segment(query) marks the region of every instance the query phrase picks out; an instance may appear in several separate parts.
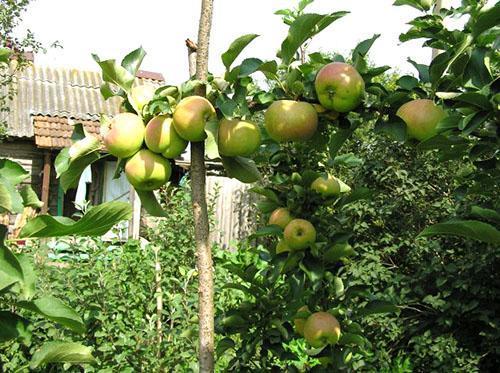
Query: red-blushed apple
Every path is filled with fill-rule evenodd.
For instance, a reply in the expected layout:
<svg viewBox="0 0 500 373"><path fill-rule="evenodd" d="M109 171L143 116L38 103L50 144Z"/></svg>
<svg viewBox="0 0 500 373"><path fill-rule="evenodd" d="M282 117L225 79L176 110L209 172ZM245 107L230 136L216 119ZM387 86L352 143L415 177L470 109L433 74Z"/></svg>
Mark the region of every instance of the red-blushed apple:
<svg viewBox="0 0 500 373"><path fill-rule="evenodd" d="M271 214L268 221L268 225L277 225L284 229L287 225L289 223L293 220L293 218L290 212L287 208L281 207L276 209L271 213Z"/></svg>
<svg viewBox="0 0 500 373"><path fill-rule="evenodd" d="M311 185L311 189L322 195L324 197L328 197L332 196L339 195L341 191L340 186L338 179L331 175L326 176L321 176L314 180Z"/></svg>
<svg viewBox="0 0 500 373"><path fill-rule="evenodd" d="M287 252L291 251L285 240L281 239L278 243L275 249L276 254L281 254L279 253Z"/></svg>
<svg viewBox="0 0 500 373"><path fill-rule="evenodd" d="M150 191L158 189L168 181L172 173L170 162L165 158L147 149L141 149L125 163L125 174L130 184L138 191Z"/></svg>
<svg viewBox="0 0 500 373"><path fill-rule="evenodd" d="M445 111L441 107L436 105L432 100L424 99L418 99L406 103L401 106L396 113L407 125L407 133L409 138L413 138L417 140L422 141L434 136L437 135L437 125L441 120L447 116Z"/></svg>
<svg viewBox="0 0 500 373"><path fill-rule="evenodd" d="M142 120L138 115L130 113L121 113L114 116L112 119L107 125L105 132L103 130L103 141L108 152L118 158L127 158L135 154L142 146L144 139L145 128Z"/></svg>
<svg viewBox="0 0 500 373"><path fill-rule="evenodd" d="M241 156L246 157L251 155L259 148L261 140L260 129L255 123L248 121L237 119L230 120L223 118L219 124L218 135L218 148L221 155L232 157L237 156Z"/></svg>
<svg viewBox="0 0 500 373"><path fill-rule="evenodd" d="M206 123L212 120L216 120L216 112L212 104L206 98L199 96L190 96L181 100L175 109L173 116L173 124L176 131L184 140L196 142L204 140L206 138L205 129Z"/></svg>
<svg viewBox="0 0 500 373"><path fill-rule="evenodd" d="M308 317L303 317L305 318L297 318L293 320L296 333L300 335L300 336L304 336L304 328L307 318ZM304 305L297 310L297 313L303 313L305 312L310 313L310 311L307 305Z"/></svg>
<svg viewBox="0 0 500 373"><path fill-rule="evenodd" d="M156 89L157 88L149 84L144 84L142 85L138 85L133 87L130 92L129 96L129 100L132 106L140 113L141 113L144 106L149 103L154 96Z"/></svg>
<svg viewBox="0 0 500 373"><path fill-rule="evenodd" d="M172 123L172 118L165 116L156 116L150 120L146 126L145 133L145 141L147 148L156 153L161 153L166 158L176 158L184 151L187 146L188 142L180 137L175 130Z"/></svg>
<svg viewBox="0 0 500 373"><path fill-rule="evenodd" d="M347 63L337 62L333 62L324 66L317 74L315 82L315 87L318 98L322 106L328 109L341 113L349 112L357 107L361 102L364 95L365 85L364 80L355 68Z"/></svg>
<svg viewBox="0 0 500 373"><path fill-rule="evenodd" d="M272 103L265 113L265 126L268 133L271 138L278 142L297 141L305 141L310 139L316 132L318 124L318 116L314 107L310 103L288 100L279 100Z"/></svg>
<svg viewBox="0 0 500 373"><path fill-rule="evenodd" d="M332 345L337 343L340 337L341 331L340 325L337 319L329 313L325 312L315 312L308 317L303 328L304 337L311 346L315 348L320 348L330 344Z"/></svg>
<svg viewBox="0 0 500 373"><path fill-rule="evenodd" d="M315 243L316 239L316 231L313 225L309 221L302 219L294 219L286 225L284 232L284 238L286 242L292 251L301 250L306 248L310 246Z"/></svg>

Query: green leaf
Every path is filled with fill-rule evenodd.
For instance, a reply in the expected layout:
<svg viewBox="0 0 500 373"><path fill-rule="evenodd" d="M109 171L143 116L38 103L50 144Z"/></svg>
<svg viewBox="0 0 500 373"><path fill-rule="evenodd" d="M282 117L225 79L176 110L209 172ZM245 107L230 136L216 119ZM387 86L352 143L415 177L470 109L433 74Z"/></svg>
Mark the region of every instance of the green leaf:
<svg viewBox="0 0 500 373"><path fill-rule="evenodd" d="M79 343L58 341L54 341L50 342L47 342L39 349L34 353L30 362L30 369L36 369L42 367L47 364L52 363L69 363L73 364L94 363L95 359L92 355L92 349Z"/></svg>
<svg viewBox="0 0 500 373"><path fill-rule="evenodd" d="M223 63L227 70L229 70L230 66L247 45L260 35L254 34L248 34L240 37L234 40L229 47L227 51L222 54L221 58Z"/></svg>
<svg viewBox="0 0 500 373"><path fill-rule="evenodd" d="M0 311L0 343L8 341L14 339L18 339L25 343L29 341L31 337L31 333L29 329L30 322L19 315L6 311Z"/></svg>
<svg viewBox="0 0 500 373"><path fill-rule="evenodd" d="M282 235L283 231L284 230L280 227L276 225L269 225L271 226L266 226L259 229L249 237L251 239L257 237L274 236L278 236Z"/></svg>
<svg viewBox="0 0 500 373"><path fill-rule="evenodd" d="M348 128L342 128L338 129L335 133L331 135L330 141L328 146L329 150L330 158L333 160L342 146L351 136L356 128L356 126L351 126Z"/></svg>
<svg viewBox="0 0 500 373"><path fill-rule="evenodd" d="M135 77L128 70L121 66L113 59L109 60L101 61L97 55L93 54L91 55L101 68L104 82L108 82L116 85L128 93L132 87Z"/></svg>
<svg viewBox="0 0 500 373"><path fill-rule="evenodd" d="M487 97L486 96L476 92L469 92L462 94L454 98L455 101L463 102L468 104L473 105L479 108L487 110L492 110L491 105Z"/></svg>
<svg viewBox="0 0 500 373"><path fill-rule="evenodd" d="M130 205L128 203L119 201L112 201L91 207L88 211L81 219L77 221L64 217L54 217L47 215L40 215L29 221L22 229L19 236L23 238L36 237L58 237L71 235L90 236L96 236L103 235L111 229L116 224L121 221L130 219L132 212Z"/></svg>
<svg viewBox="0 0 500 373"><path fill-rule="evenodd" d="M205 126L205 130L207 137L205 141L205 154L208 159L216 159L220 157L218 150L218 127L219 125L217 120L207 122Z"/></svg>
<svg viewBox="0 0 500 373"><path fill-rule="evenodd" d="M227 338L224 338L218 342L216 350L216 355L219 357L223 356L224 352L235 347L235 343L232 339L225 337Z"/></svg>
<svg viewBox="0 0 500 373"><path fill-rule="evenodd" d="M397 6L408 5L413 7L419 10L424 10L426 11L430 9L430 4L434 2L434 1L411 0L410 0L396 0L393 5Z"/></svg>
<svg viewBox="0 0 500 373"><path fill-rule="evenodd" d="M35 295L36 287L36 273L31 262L26 254L18 254L16 257L21 267L23 275L23 281L17 284L22 292L22 296L26 299L31 299Z"/></svg>
<svg viewBox="0 0 500 373"><path fill-rule="evenodd" d="M7 180L0 176L0 213L7 211L13 213L22 213L23 209L23 203L22 198L16 187Z"/></svg>
<svg viewBox="0 0 500 373"><path fill-rule="evenodd" d="M342 333L341 337L338 343L341 345L353 345L363 347L366 343L366 339L362 336L357 334L349 333Z"/></svg>
<svg viewBox="0 0 500 373"><path fill-rule="evenodd" d="M343 282L341 278L336 276L333 280L333 284L335 293L335 296L340 297L344 292L344 286Z"/></svg>
<svg viewBox="0 0 500 373"><path fill-rule="evenodd" d="M419 74L419 79L424 83L429 83L430 81L429 66L422 64L420 64L414 61L410 58L406 60L413 65L415 67Z"/></svg>
<svg viewBox="0 0 500 373"><path fill-rule="evenodd" d="M352 57L354 61L358 58L360 57L364 57L367 55L373 44L380 36L380 34L376 34L371 38L367 39L359 43L355 48L352 53Z"/></svg>
<svg viewBox="0 0 500 373"><path fill-rule="evenodd" d="M491 225L480 221L472 220L457 220L443 223L439 223L425 228L419 235L419 237L427 237L437 235L454 235L493 244L500 244L500 231Z"/></svg>
<svg viewBox="0 0 500 373"><path fill-rule="evenodd" d="M489 9L479 14L475 22L472 26L472 33L474 38L477 38L479 35L493 27L500 25L500 5L496 3L496 5Z"/></svg>
<svg viewBox="0 0 500 373"><path fill-rule="evenodd" d="M355 255L356 252L353 250L352 246L346 243L338 243L340 244L336 244L325 252L324 257L325 262L330 263L334 263L338 261L343 258L348 257Z"/></svg>
<svg viewBox="0 0 500 373"><path fill-rule="evenodd" d="M54 297L46 296L41 298L30 301L21 301L17 303L18 306L36 313L69 329L77 333L84 333L86 329L82 318L70 307L65 304L60 300Z"/></svg>
<svg viewBox="0 0 500 373"><path fill-rule="evenodd" d="M292 60L296 52L303 43L320 32L336 20L337 20L349 13L342 11L340 12L336 12L326 15L310 13L312 14L305 14L298 16L290 26L287 38L282 42L280 55L284 63L288 65Z"/></svg>
<svg viewBox="0 0 500 373"><path fill-rule="evenodd" d="M403 89L408 90L412 90L416 87L417 87L419 83L417 79L413 76L405 75L398 79L397 84Z"/></svg>
<svg viewBox="0 0 500 373"><path fill-rule="evenodd" d="M478 217L495 222L500 222L500 214L499 212L492 209L484 208L483 208L479 206L472 206L471 211L471 215Z"/></svg>
<svg viewBox="0 0 500 373"><path fill-rule="evenodd" d="M253 187L248 190L254 193L259 194L265 197L269 200L278 204L280 204L281 203L279 198L277 194L273 190L269 188L257 187Z"/></svg>
<svg viewBox="0 0 500 373"><path fill-rule="evenodd" d="M4 244L4 240L7 233L7 227L3 225L0 225L0 290L1 290L17 282L23 283L24 279L22 267L17 258Z"/></svg>
<svg viewBox="0 0 500 373"><path fill-rule="evenodd" d="M153 191L136 191L141 201L142 206L151 216L160 217L166 217L167 215L166 211L162 207L158 201Z"/></svg>
<svg viewBox="0 0 500 373"><path fill-rule="evenodd" d="M244 183L252 183L257 181L261 179L261 175L253 161L247 158L241 157L225 157L221 157L223 165L229 177L235 178Z"/></svg>
<svg viewBox="0 0 500 373"><path fill-rule="evenodd" d="M127 70L132 76L135 76L146 54L145 50L141 47L139 47L139 48L131 52L127 55L126 55L122 61L121 66Z"/></svg>
<svg viewBox="0 0 500 373"><path fill-rule="evenodd" d="M0 178L2 178L12 185L16 185L20 183L29 177L29 172L24 169L21 165L13 161L4 158L0 158Z"/></svg>
<svg viewBox="0 0 500 373"><path fill-rule="evenodd" d="M37 209L37 208L41 208L43 206L43 202L39 200L37 195L31 186L32 185L24 185L19 191L23 201L23 205L26 207L31 207Z"/></svg>
<svg viewBox="0 0 500 373"><path fill-rule="evenodd" d="M396 312L399 310L397 306L390 302L378 300L373 300L375 301L370 301L366 306L358 311L358 315L364 316L368 315L385 313L389 313Z"/></svg>

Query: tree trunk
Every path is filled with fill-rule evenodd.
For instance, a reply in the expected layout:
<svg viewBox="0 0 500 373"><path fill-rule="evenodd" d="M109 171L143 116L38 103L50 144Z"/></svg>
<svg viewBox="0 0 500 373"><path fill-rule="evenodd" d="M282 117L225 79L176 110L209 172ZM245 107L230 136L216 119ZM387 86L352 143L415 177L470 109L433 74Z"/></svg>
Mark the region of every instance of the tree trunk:
<svg viewBox="0 0 500 373"><path fill-rule="evenodd" d="M199 281L199 360L199 371L203 373L209 373L214 371L214 324L213 285L213 265L211 251L211 247L209 243L209 226L206 196L206 174L204 152L204 142L191 142L191 167L192 201L195 229L195 238L197 253L197 265ZM196 79L203 82L207 80L208 66L208 57L209 41L212 18L213 0L202 0L201 15L199 24L198 39L196 54ZM201 88L196 94L205 96L205 88Z"/></svg>

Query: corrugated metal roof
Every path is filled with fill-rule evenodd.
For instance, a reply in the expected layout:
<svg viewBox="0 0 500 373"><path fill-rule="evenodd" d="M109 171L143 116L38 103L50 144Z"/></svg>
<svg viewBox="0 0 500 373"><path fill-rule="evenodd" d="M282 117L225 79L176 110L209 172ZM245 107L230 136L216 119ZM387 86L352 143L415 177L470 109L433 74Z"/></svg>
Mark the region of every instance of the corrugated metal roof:
<svg viewBox="0 0 500 373"><path fill-rule="evenodd" d="M31 65L17 76L17 93L10 106L10 110L7 121L8 125L8 135L16 137L33 137L34 133L33 120L34 115L69 118L78 120L97 121L100 114L115 115L119 110L120 98L114 97L105 101L100 94L100 87L103 82L100 72L65 68L56 68ZM137 79L136 84L149 83L159 85L158 80L144 79Z"/></svg>

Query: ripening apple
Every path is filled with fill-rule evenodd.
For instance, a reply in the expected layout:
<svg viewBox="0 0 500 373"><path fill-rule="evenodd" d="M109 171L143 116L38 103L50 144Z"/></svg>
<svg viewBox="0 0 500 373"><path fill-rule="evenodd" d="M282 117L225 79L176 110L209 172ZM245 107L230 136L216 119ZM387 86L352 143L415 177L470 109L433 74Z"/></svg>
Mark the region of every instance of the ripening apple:
<svg viewBox="0 0 500 373"><path fill-rule="evenodd" d="M216 112L210 101L203 97L199 96L190 96L181 100L175 109L173 116L173 124L176 131L183 139L194 142L204 140L206 136L205 133L205 126L208 121L216 119Z"/></svg>
<svg viewBox="0 0 500 373"><path fill-rule="evenodd" d="M218 132L218 148L221 155L232 157L237 156L241 156L246 157L251 155L259 148L261 140L260 129L255 123L238 119L229 120L224 118L220 121Z"/></svg>
<svg viewBox="0 0 500 373"><path fill-rule="evenodd" d="M293 320L294 322L295 330L300 336L304 336L304 328L307 318L297 318ZM309 312L310 314L310 311L307 305L304 305L297 310L297 313L302 312Z"/></svg>
<svg viewBox="0 0 500 373"><path fill-rule="evenodd" d="M121 113L114 116L108 124L106 129L103 133L103 141L108 152L118 158L127 158L135 154L141 147L143 143L145 129L143 121L138 115L130 113Z"/></svg>
<svg viewBox="0 0 500 373"><path fill-rule="evenodd" d="M178 157L184 151L187 146L188 142L180 137L175 130L172 123L172 118L165 116L156 116L150 120L146 126L145 133L145 141L147 148L156 153L161 153L166 158L170 158L170 159Z"/></svg>
<svg viewBox="0 0 500 373"><path fill-rule="evenodd" d="M315 348L320 348L325 346L328 344L333 344L337 343L340 337L341 331L340 325L337 319L329 313L325 312L315 312L308 317L303 328L304 337L311 346Z"/></svg>
<svg viewBox="0 0 500 373"><path fill-rule="evenodd" d="M332 196L339 195L341 191L340 184L337 178L331 175L325 176L321 176L314 180L312 184L311 183L311 188L324 197L328 197Z"/></svg>
<svg viewBox="0 0 500 373"><path fill-rule="evenodd" d="M281 239L278 243L275 250L276 254L281 254L279 253L287 252L291 251L291 250L285 240Z"/></svg>
<svg viewBox="0 0 500 373"><path fill-rule="evenodd" d="M292 251L301 250L306 248L315 243L316 239L316 231L313 225L309 221L302 219L295 219L286 225L284 232L284 238L286 242Z"/></svg>
<svg viewBox="0 0 500 373"><path fill-rule="evenodd" d="M318 116L314 107L310 104L306 102L301 102L289 100L280 100L273 102L265 113L265 124L267 132L271 138L278 142L295 141L305 141L311 138L316 132L318 124Z"/></svg>
<svg viewBox="0 0 500 373"><path fill-rule="evenodd" d="M165 158L147 149L142 149L127 161L125 165L125 173L129 182L136 190L143 191L151 191L159 188L165 184L169 179L171 175L171 166L169 161Z"/></svg>
<svg viewBox="0 0 500 373"><path fill-rule="evenodd" d="M138 113L141 113L144 106L149 103L154 96L156 89L157 88L149 84L142 85L138 85L133 87L130 92L129 96L129 100L134 108L138 110Z"/></svg>
<svg viewBox="0 0 500 373"><path fill-rule="evenodd" d="M277 225L284 229L293 219L293 218L288 209L283 207L282 207L275 209L271 214L269 218L268 225Z"/></svg>
<svg viewBox="0 0 500 373"><path fill-rule="evenodd" d="M341 113L349 112L357 107L361 102L364 95L365 85L364 80L355 68L347 63L337 62L333 62L324 66L317 74L315 82L315 87L318 98L322 106L328 109Z"/></svg>
<svg viewBox="0 0 500 373"><path fill-rule="evenodd" d="M437 125L441 120L447 116L445 111L441 107L436 105L432 100L424 99L418 99L406 103L401 106L396 113L406 124L408 137L422 141L434 136L437 135Z"/></svg>

